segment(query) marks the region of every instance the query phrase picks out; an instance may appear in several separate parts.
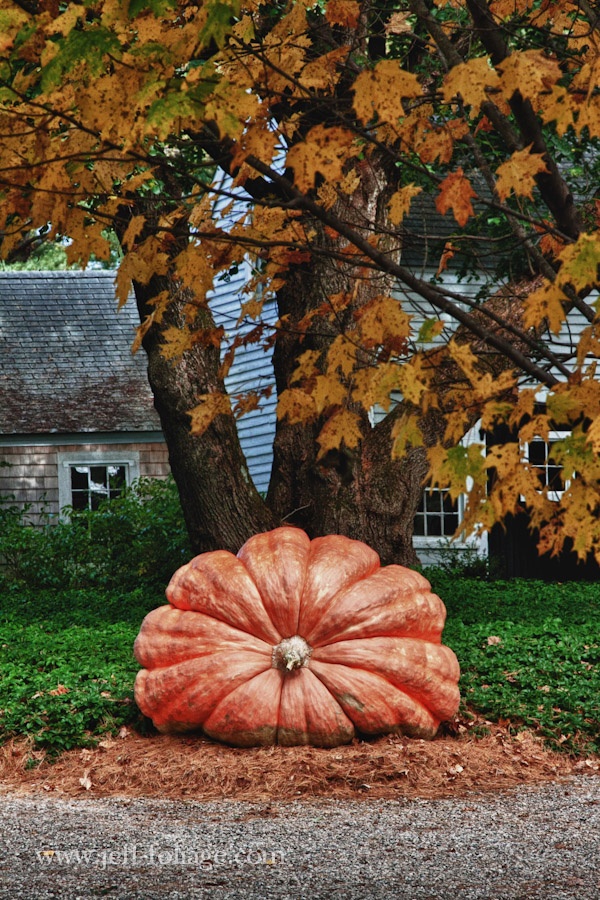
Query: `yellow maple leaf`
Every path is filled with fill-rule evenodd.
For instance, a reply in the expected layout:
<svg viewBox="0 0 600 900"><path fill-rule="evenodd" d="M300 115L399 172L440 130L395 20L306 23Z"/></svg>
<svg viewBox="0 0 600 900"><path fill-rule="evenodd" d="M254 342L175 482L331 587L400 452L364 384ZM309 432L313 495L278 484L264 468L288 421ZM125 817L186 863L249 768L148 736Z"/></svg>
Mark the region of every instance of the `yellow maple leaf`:
<svg viewBox="0 0 600 900"><path fill-rule="evenodd" d="M393 426L391 436L393 441L392 446L392 459L404 459L408 451L413 447L423 446L424 442L423 435L419 425L419 415L412 412L404 411Z"/></svg>
<svg viewBox="0 0 600 900"><path fill-rule="evenodd" d="M591 445L595 453L600 454L600 416L596 416L590 425L587 432L587 440Z"/></svg>
<svg viewBox="0 0 600 900"><path fill-rule="evenodd" d="M46 27L47 34L60 34L64 36L68 35L79 23L81 19L85 17L85 8L69 4L63 13L55 17Z"/></svg>
<svg viewBox="0 0 600 900"><path fill-rule="evenodd" d="M600 260L600 235L596 233L585 233L580 234L576 242L565 247L561 252L559 258L561 262L558 279L561 284L571 284L578 291L594 286L598 283Z"/></svg>
<svg viewBox="0 0 600 900"><path fill-rule="evenodd" d="M455 65L445 77L442 88L442 93L446 102L450 102L455 96L459 95L464 105L470 108L472 117L478 113L482 103L490 99L488 92L497 89L500 80L497 73L490 63L488 57L476 57L466 62Z"/></svg>
<svg viewBox="0 0 600 900"><path fill-rule="evenodd" d="M322 125L317 125L308 132L306 140L292 147L287 156L287 163L294 171L294 179L296 187L303 192L307 192L313 188L318 173L330 182L339 182L342 178L345 164L354 142L354 135L348 130L339 126L328 128Z"/></svg>
<svg viewBox="0 0 600 900"><path fill-rule="evenodd" d="M558 334L566 317L565 309L563 305L566 299L558 282L544 284L526 297L523 306L523 323L526 328L537 328L546 320L552 333Z"/></svg>
<svg viewBox="0 0 600 900"><path fill-rule="evenodd" d="M587 356L594 356L600 359L600 335L598 332L598 326L600 323L595 323L585 328L581 333L577 349L577 363L580 367L584 365Z"/></svg>
<svg viewBox="0 0 600 900"><path fill-rule="evenodd" d="M428 387L427 383L419 377L414 365L410 364L397 366L396 380L397 378L397 385L401 392L404 400L414 405L419 405Z"/></svg>
<svg viewBox="0 0 600 900"><path fill-rule="evenodd" d="M574 128L579 136L586 127L591 135L597 137L600 133L600 99L597 93L589 96L579 109L576 123Z"/></svg>
<svg viewBox="0 0 600 900"><path fill-rule="evenodd" d="M566 88L560 85L555 85L550 93L540 95L538 106L538 112L543 121L547 123L554 121L557 134L562 137L570 127L575 125L575 113L576 109L571 96Z"/></svg>
<svg viewBox="0 0 600 900"><path fill-rule="evenodd" d="M413 198L422 192L422 188L411 183L393 194L388 205L390 222L394 225L399 225L410 210L410 206Z"/></svg>
<svg viewBox="0 0 600 900"><path fill-rule="evenodd" d="M20 31L28 25L29 14L22 10L18 9L17 4L10 4L12 9L5 8L9 5L3 3L3 7L0 11L0 53L6 53L12 49L14 40Z"/></svg>
<svg viewBox="0 0 600 900"><path fill-rule="evenodd" d="M200 300L204 300L207 294L213 286L215 274L211 261L207 256L208 246L206 242L195 242L190 244L176 257L175 264L177 273L183 284L192 289L196 297Z"/></svg>
<svg viewBox="0 0 600 900"><path fill-rule="evenodd" d="M537 388L522 388L518 394L508 421L508 425L518 427L523 419L529 420L534 414L538 393Z"/></svg>
<svg viewBox="0 0 600 900"><path fill-rule="evenodd" d="M226 415L231 414L231 406L229 396L219 391L199 396L199 404L188 412L191 420L190 430L192 434L200 435L204 433L218 415Z"/></svg>
<svg viewBox="0 0 600 900"><path fill-rule="evenodd" d="M514 51L497 66L501 73L501 87L508 100L517 90L532 103L534 110L538 108L539 95L550 91L563 74L558 60L548 55L543 49L537 50Z"/></svg>
<svg viewBox="0 0 600 900"><path fill-rule="evenodd" d="M242 136L248 121L255 119L259 109L259 99L244 86L240 86L227 82L222 82L213 93L212 98L206 105L203 115L207 120L214 119L222 136L238 139Z"/></svg>
<svg viewBox="0 0 600 900"><path fill-rule="evenodd" d="M318 362L321 356L321 350L306 350L299 357L292 378L293 382L301 381L303 379L310 379L316 376L319 371L318 366Z"/></svg>
<svg viewBox="0 0 600 900"><path fill-rule="evenodd" d="M137 328L135 337L131 349L132 355L135 355L141 347L144 338L154 323L155 319L155 312L153 312L147 316Z"/></svg>
<svg viewBox="0 0 600 900"><path fill-rule="evenodd" d="M334 372L329 373L326 375L318 375L311 384L310 391L314 406L318 414L324 412L333 407L342 405L345 401L348 393L347 388L340 380Z"/></svg>
<svg viewBox="0 0 600 900"><path fill-rule="evenodd" d="M343 63L348 55L349 47L341 47L322 55L308 62L302 70L300 77L303 89L332 93L344 70Z"/></svg>
<svg viewBox="0 0 600 900"><path fill-rule="evenodd" d="M314 399L301 388L288 388L279 395L277 407L277 418L281 420L287 419L290 424L294 424L311 421L316 417L316 411Z"/></svg>
<svg viewBox="0 0 600 900"><path fill-rule="evenodd" d="M166 359L179 359L182 355L193 347L195 342L193 333L186 329L175 326L170 326L162 331L162 335L163 343L161 347L161 355Z"/></svg>
<svg viewBox="0 0 600 900"><path fill-rule="evenodd" d="M349 196L353 194L361 184L361 177L355 169L352 169L346 173L340 182L339 186L339 190L343 193Z"/></svg>
<svg viewBox="0 0 600 900"><path fill-rule="evenodd" d="M448 343L448 350L450 355L468 378L472 384L478 381L481 376L478 370L478 358L473 352L468 344L462 343L458 343L452 338Z"/></svg>
<svg viewBox="0 0 600 900"><path fill-rule="evenodd" d="M490 11L498 20L502 21L510 18L515 15L519 15L528 12L531 6L531 0L492 0L489 4Z"/></svg>
<svg viewBox="0 0 600 900"><path fill-rule="evenodd" d="M366 410L370 410L373 406L377 405L387 412L398 399L398 394L401 388L401 367L396 363L392 362L358 369L353 375L352 390L352 401L358 403Z"/></svg>
<svg viewBox="0 0 600 900"><path fill-rule="evenodd" d="M263 163L270 164L275 156L277 145L277 136L273 129L269 127L268 122L259 114L256 119L248 124L242 136L234 143L232 153L232 165L234 169L242 165L248 156L258 157ZM250 168L244 174L246 179L250 173Z"/></svg>
<svg viewBox="0 0 600 900"><path fill-rule="evenodd" d="M543 158L543 154L531 153L531 144L521 150L517 151L505 162L499 165L496 171L497 176L496 191L502 202L513 192L516 196L525 196L533 200L533 192L536 182L536 176L541 173L549 171Z"/></svg>
<svg viewBox="0 0 600 900"><path fill-rule="evenodd" d="M120 243L128 249L132 248L136 240L143 230L146 223L146 217L143 215L136 215L131 218Z"/></svg>
<svg viewBox="0 0 600 900"><path fill-rule="evenodd" d="M327 420L320 432L317 441L320 447L317 459L322 459L330 450L338 450L343 445L349 449L356 448L362 439L362 434L360 426L361 420L357 414L345 408L339 408Z"/></svg>
<svg viewBox="0 0 600 900"><path fill-rule="evenodd" d="M402 100L422 97L422 89L416 75L404 70L399 61L389 59L379 62L373 69L361 72L354 83L354 109L359 119L366 124L376 118L383 123L396 124L406 113Z"/></svg>
<svg viewBox="0 0 600 900"><path fill-rule="evenodd" d="M447 176L439 186L440 193L435 200L436 209L443 215L449 210L451 210L458 224L463 228L470 217L474 215L474 209L470 200L477 196L473 190L469 179L465 177L461 166L456 171Z"/></svg>
<svg viewBox="0 0 600 900"><path fill-rule="evenodd" d="M358 348L355 342L350 340L346 335L340 334L333 341L328 351L327 358L328 371L334 372L339 370L343 376L348 376L353 370L355 365Z"/></svg>
<svg viewBox="0 0 600 900"><path fill-rule="evenodd" d="M410 326L411 317L405 313L398 299L388 296L380 296L374 298L361 309L357 317L358 321L358 336L363 346L369 350L381 346L387 347L391 352L398 353L404 352L406 348L406 343L411 331Z"/></svg>

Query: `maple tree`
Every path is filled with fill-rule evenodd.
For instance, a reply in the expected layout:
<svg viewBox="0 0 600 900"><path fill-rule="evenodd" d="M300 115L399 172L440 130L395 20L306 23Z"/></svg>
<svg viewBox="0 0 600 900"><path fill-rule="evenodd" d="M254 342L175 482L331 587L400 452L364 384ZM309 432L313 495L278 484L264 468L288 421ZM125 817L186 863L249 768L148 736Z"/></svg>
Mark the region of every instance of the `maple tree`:
<svg viewBox="0 0 600 900"><path fill-rule="evenodd" d="M137 342L148 354L149 374L194 548L237 547L251 534L287 520L315 534L339 531L367 541L388 561L415 562L411 525L425 479L457 496L468 493L463 529L487 529L526 508L543 551L559 552L568 539L579 557L600 556L600 385L595 371L600 341L597 307L599 224L600 48L598 9L587 0L380 0L296 0L269 5L241 0L155 0L1 1L0 6L0 226L5 259L37 230L68 237L71 262L109 257L109 229L118 236L123 254L117 278L118 302L124 302L133 284L141 317ZM272 348L278 413L273 475L266 499L250 484L234 419L258 403L257 395L229 397L224 383L237 347L251 339ZM207 297L215 281L246 259L252 259L254 275L240 309L240 321L254 319L255 329L236 338L224 355ZM563 468L564 488L557 500L527 457L527 444L560 428L568 434L553 444L553 458ZM461 439L477 421L491 435L506 426L509 440L462 444ZM277 321L264 319L264 303L275 297Z"/></svg>

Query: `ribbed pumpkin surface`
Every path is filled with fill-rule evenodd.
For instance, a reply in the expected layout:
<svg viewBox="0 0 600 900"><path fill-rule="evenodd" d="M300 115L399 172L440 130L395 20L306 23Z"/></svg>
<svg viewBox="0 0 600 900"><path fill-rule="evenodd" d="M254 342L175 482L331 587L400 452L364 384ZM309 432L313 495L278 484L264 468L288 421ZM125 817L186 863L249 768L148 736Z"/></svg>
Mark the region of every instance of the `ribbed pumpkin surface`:
<svg viewBox="0 0 600 900"><path fill-rule="evenodd" d="M236 556L224 550L201 554L175 573L167 589L168 604L152 611L144 620L133 650L142 668L135 681L135 702L160 731L202 730L209 736L237 746L310 744L329 747L349 742L355 734L405 733L422 738L433 738L440 723L457 712L459 667L454 653L440 642L446 613L443 603L420 574L397 565L381 567L378 555L365 544L336 534L311 540L302 530L285 527L251 537Z"/></svg>

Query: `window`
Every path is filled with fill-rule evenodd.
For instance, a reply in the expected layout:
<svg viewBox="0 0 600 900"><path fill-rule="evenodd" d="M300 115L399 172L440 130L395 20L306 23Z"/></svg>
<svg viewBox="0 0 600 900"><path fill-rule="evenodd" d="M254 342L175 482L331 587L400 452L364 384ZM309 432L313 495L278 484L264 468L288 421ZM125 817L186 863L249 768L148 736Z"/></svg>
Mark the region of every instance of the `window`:
<svg viewBox="0 0 600 900"><path fill-rule="evenodd" d="M72 507L77 510L89 509L96 510L102 501L113 499L121 494L127 483L127 465L75 465L69 465L72 503Z"/></svg>
<svg viewBox="0 0 600 900"><path fill-rule="evenodd" d="M414 520L414 537L452 537L460 524L460 512L458 502L451 499L448 493L436 488L426 488L422 496L421 501Z"/></svg>
<svg viewBox="0 0 600 900"><path fill-rule="evenodd" d="M123 455L101 451L58 453L59 491L59 508L70 507L76 510L97 509L102 501L114 499L122 493L123 489L139 476L139 455L137 451L127 450Z"/></svg>
<svg viewBox="0 0 600 900"><path fill-rule="evenodd" d="M562 466L555 461L552 453L552 449L556 442L566 437L568 433L551 432L547 442L541 438L535 438L525 446L525 457L536 470L540 485L540 490L546 489L548 498L557 501L568 486L563 479Z"/></svg>

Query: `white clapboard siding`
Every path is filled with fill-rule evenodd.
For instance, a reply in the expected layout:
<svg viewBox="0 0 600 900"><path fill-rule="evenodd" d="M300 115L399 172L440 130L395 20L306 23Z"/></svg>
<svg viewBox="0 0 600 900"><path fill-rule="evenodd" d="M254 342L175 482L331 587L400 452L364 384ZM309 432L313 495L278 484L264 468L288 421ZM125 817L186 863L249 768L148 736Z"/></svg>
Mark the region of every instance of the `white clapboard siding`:
<svg viewBox="0 0 600 900"><path fill-rule="evenodd" d="M238 419L237 424L238 432L250 473L258 491L262 493L267 492L272 466L272 449L275 432L276 412L276 399L271 358L271 351L267 352L258 344L237 348L234 362L226 379L226 386L230 396L253 390L260 390L273 384L273 392L270 398L262 398L259 407ZM226 281L216 281L209 302L217 325L222 325L227 333L223 342L223 353L225 353L234 334L250 331L256 323L248 322L237 328L236 324L240 316L241 304L249 298L242 292L250 277L249 265L244 264ZM265 318L269 318L269 310L265 310Z"/></svg>

